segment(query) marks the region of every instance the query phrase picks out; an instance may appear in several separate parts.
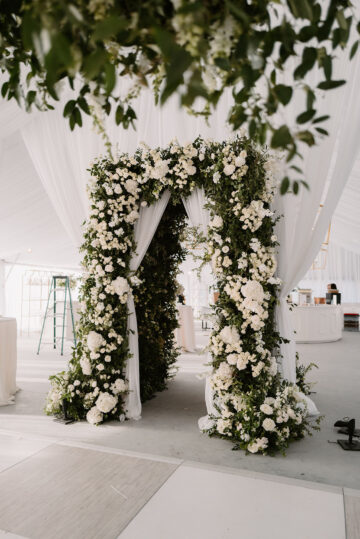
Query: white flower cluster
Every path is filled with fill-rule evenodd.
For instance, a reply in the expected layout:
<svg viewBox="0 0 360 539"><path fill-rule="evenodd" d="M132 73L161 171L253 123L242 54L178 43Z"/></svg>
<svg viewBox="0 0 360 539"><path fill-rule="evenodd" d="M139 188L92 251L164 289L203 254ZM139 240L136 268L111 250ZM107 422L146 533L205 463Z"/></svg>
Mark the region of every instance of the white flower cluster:
<svg viewBox="0 0 360 539"><path fill-rule="evenodd" d="M244 230L248 229L254 232L259 229L262 224L265 217L271 217L274 213L269 209L264 207L264 202L261 200L253 200L248 206L242 207L241 203L236 204L233 209L234 213L243 223L242 227Z"/></svg>

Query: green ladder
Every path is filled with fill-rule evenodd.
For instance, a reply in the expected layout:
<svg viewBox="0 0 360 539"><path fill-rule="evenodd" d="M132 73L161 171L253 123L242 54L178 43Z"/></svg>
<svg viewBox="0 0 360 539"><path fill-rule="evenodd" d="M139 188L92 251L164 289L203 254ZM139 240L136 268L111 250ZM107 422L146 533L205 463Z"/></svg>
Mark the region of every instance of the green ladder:
<svg viewBox="0 0 360 539"><path fill-rule="evenodd" d="M69 304L71 317L74 340L74 344L76 347L76 337L74 319L71 295L70 286L70 281L68 276L61 276L57 275L52 277L50 289L40 337L37 354L39 354L43 336L46 320L49 318L53 318L53 348L56 349L57 341L57 328L61 328L62 332L61 341L61 356L63 354L65 332L67 299L69 300ZM63 302L63 310L57 309L58 303ZM63 297L59 300L57 293L61 293ZM61 324L56 323L60 318ZM64 282L62 286L57 283ZM49 303L52 297L52 305Z"/></svg>

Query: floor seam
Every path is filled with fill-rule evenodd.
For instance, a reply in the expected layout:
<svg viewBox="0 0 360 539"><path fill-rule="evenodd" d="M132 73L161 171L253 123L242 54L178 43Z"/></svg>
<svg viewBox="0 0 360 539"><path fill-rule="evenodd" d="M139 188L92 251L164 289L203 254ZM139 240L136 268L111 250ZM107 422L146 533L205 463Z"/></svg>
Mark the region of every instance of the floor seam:
<svg viewBox="0 0 360 539"><path fill-rule="evenodd" d="M15 467L20 464L21 464L30 459L38 454L42 451L56 444L50 442L49 444L36 451L30 455L29 455L13 464L6 468L0 471L0 477L2 473L7 471Z"/></svg>
<svg viewBox="0 0 360 539"><path fill-rule="evenodd" d="M120 532L117 538L114 539L121 539L121 536L125 531L131 523L147 505L152 499L159 491L170 479L174 474L184 463L184 461L181 461L175 468L166 479L153 493L150 497L144 504L129 521L126 525Z"/></svg>

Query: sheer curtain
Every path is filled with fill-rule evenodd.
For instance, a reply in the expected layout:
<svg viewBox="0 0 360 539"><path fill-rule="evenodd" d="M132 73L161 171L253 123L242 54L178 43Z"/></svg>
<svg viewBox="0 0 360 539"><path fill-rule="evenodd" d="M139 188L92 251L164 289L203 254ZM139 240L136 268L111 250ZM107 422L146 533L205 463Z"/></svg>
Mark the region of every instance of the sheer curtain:
<svg viewBox="0 0 360 539"><path fill-rule="evenodd" d="M102 140L91 130L91 122L90 118L84 118L85 125L71 133L66 121L58 110L37 115L35 120L23 127L21 131L24 142L40 180L62 224L75 246L79 247L82 242L82 224L87 217L89 204L86 192L86 185L88 178L88 169L92 160L102 152Z"/></svg>
<svg viewBox="0 0 360 539"><path fill-rule="evenodd" d="M131 356L127 363L126 370L126 376L129 386L129 392L125 401L128 419L141 419L141 413L140 383L139 368L139 355L137 322L133 295L129 293L127 305L129 314L128 321L129 348ZM156 203L150 206L141 207L139 218L135 225L135 233L136 251L133 255L130 264L131 271L135 272L139 267L143 258L145 255L167 205L170 197L170 193L167 189Z"/></svg>
<svg viewBox="0 0 360 539"><path fill-rule="evenodd" d="M290 319L286 298L289 293L305 274L319 250L334 210L351 171L360 147L360 101L357 94L360 83L360 56L351 63L338 61L336 68L336 78L348 78L348 83L336 92L332 92L323 99L318 111L318 115L332 113L329 129L331 135L318 146L311 149L306 156L304 172L311 191L302 188L298 196L290 194L283 197L278 196L274 206L278 213L284 216L277 225L277 234L280 244L278 255L278 273L283 282L280 298L280 305L277 311L277 323L281 335L292 342L281 346L283 376L291 382L296 380L296 365L294 335ZM324 205L320 212L320 204Z"/></svg>
<svg viewBox="0 0 360 539"><path fill-rule="evenodd" d="M207 230L210 220L210 213L206 206L206 198L204 188L196 188L188 198L182 198L183 203L191 225L199 227L201 232L206 236L207 234ZM207 375L205 385L205 400L207 412L208 415L199 418L198 425L200 430L204 430L210 428L213 422L209 419L209 415L217 415L217 411L214 405L213 398L213 392L210 383L210 377Z"/></svg>

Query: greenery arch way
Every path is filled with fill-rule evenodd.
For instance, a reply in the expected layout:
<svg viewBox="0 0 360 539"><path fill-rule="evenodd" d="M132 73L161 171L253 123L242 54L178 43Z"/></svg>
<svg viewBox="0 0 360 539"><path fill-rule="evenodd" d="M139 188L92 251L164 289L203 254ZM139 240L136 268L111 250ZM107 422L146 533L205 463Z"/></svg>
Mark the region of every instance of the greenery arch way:
<svg viewBox="0 0 360 539"><path fill-rule="evenodd" d="M84 231L83 258L84 272L81 292L82 314L78 329L79 342L70 361L68 371L53 377L46 410L50 414L60 414L63 400L67 403L69 415L76 419L86 419L93 424L127 417L123 399L129 389L124 374L127 361L131 361L128 345L127 322L128 318L127 299L132 290L144 304L148 304L154 291L143 289L138 275L133 275L130 270L130 258L136 247L134 240L134 223L138 220L140 205L152 205L167 188L175 204L188 197L196 187L204 189L212 218L207 239L207 257L211 259L219 293L216 309L218 322L210 340L213 370L211 382L216 413L208 433L234 441L236 447L255 453L284 450L292 440L301 438L309 429L305 404L296 387L280 377L278 366L281 337L275 329L274 314L280 280L275 277L277 237L273 234L276 218L270 208L275 188L271 157L243 136L224 142L205 141L200 138L183 147L176 140L164 149L139 148L133 156L123 154L113 161L105 158L93 163L88 189L92 210ZM145 398L154 390L151 369L143 372L142 388ZM167 371L163 369L160 375L157 370L159 389L163 388Z"/></svg>

